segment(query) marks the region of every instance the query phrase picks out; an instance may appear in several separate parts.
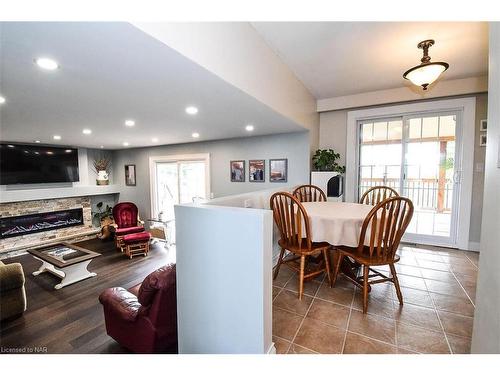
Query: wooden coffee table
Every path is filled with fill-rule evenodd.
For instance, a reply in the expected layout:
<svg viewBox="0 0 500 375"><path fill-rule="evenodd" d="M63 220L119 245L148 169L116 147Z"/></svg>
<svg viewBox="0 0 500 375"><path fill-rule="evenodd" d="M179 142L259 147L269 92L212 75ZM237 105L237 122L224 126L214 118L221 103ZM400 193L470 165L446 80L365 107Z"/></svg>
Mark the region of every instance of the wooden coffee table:
<svg viewBox="0 0 500 375"><path fill-rule="evenodd" d="M87 267L93 259L101 255L101 254L91 251L75 245L63 242L49 247L28 250L29 253L42 262L42 264L38 270L32 273L36 276L43 272L49 272L61 278L61 282L53 288L59 289L85 279L96 276L96 273L88 271Z"/></svg>

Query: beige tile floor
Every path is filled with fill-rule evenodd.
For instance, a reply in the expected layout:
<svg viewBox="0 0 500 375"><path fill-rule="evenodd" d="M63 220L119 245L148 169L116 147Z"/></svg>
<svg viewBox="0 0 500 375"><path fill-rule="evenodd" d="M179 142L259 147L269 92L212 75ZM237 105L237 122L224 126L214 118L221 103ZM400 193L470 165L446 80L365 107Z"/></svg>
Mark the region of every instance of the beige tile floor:
<svg viewBox="0 0 500 375"><path fill-rule="evenodd" d="M283 266L273 284L273 339L278 353L298 354L303 353L393 353L432 353L461 354L470 352L478 260L478 253L431 247L418 247L402 245L399 252L401 259L396 266L405 304L400 307L392 283L373 284L369 299L368 314L362 314L362 293L344 278L339 278L335 288L330 288L323 276L305 283L305 294L301 302L297 297L297 276L288 267ZM388 267L379 267L379 271L388 272Z"/></svg>

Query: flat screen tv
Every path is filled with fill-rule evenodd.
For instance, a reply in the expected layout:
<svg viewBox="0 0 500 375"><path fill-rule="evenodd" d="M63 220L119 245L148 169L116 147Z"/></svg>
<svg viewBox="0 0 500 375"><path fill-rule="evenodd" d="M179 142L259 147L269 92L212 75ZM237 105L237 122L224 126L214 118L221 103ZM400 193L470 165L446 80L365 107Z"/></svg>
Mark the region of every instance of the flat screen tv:
<svg viewBox="0 0 500 375"><path fill-rule="evenodd" d="M8 143L0 142L0 185L23 184L48 183L73 182L79 181L78 158L78 150L74 148L55 146L41 146L30 144Z"/></svg>

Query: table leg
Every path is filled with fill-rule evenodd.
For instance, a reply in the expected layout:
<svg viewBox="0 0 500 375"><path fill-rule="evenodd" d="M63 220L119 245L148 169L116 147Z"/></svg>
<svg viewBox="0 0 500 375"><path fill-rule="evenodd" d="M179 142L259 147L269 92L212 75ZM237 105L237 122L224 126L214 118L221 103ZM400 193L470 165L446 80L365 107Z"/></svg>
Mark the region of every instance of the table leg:
<svg viewBox="0 0 500 375"><path fill-rule="evenodd" d="M339 272L349 279L355 284L361 288L363 287L357 280L357 274L360 264L353 261L346 256L345 256L340 266ZM339 251L333 250L330 255L331 257L331 264L335 265L339 256Z"/></svg>
<svg viewBox="0 0 500 375"><path fill-rule="evenodd" d="M60 289L64 287L77 282L97 275L96 273L87 271L87 267L90 263L92 259L90 260L74 264L65 268L64 270L65 276L62 278L61 283L57 284L54 288L56 289Z"/></svg>
<svg viewBox="0 0 500 375"><path fill-rule="evenodd" d="M44 272L49 272L61 278L65 278L65 273L61 270L60 269L56 269L53 265L48 263L44 261L39 258L35 257L35 259L41 260L42 264L38 270L33 272L31 275L36 276Z"/></svg>

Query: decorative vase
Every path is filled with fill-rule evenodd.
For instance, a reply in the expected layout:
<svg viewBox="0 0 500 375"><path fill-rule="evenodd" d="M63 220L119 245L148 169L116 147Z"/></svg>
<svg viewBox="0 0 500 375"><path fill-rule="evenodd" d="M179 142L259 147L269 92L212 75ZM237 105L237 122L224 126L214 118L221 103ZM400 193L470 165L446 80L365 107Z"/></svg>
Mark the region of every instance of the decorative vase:
<svg viewBox="0 0 500 375"><path fill-rule="evenodd" d="M97 185L109 185L109 174L104 170L100 170L99 172L98 170L98 175L96 181Z"/></svg>

